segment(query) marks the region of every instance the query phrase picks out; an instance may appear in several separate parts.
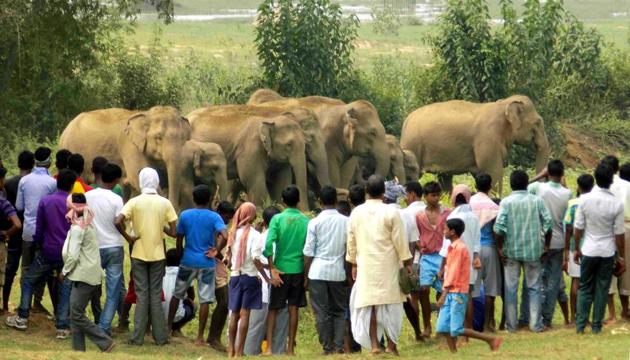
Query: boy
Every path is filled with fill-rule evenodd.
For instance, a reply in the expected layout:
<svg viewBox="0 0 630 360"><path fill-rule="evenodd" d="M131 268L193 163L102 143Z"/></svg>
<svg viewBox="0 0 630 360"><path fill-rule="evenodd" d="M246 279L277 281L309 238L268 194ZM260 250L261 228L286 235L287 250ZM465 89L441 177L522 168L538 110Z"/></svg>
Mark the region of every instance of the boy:
<svg viewBox="0 0 630 360"><path fill-rule="evenodd" d="M169 249L166 253L166 263L165 274L163 280L163 285L164 301L162 304L165 316L168 320L171 302L175 299L174 294L178 278L178 274L180 267L180 257L177 249ZM180 334L183 327L193 319L195 315L194 296L193 288L189 288L187 291L188 296L182 301L177 301L178 306L170 325L169 329L175 334Z"/></svg>
<svg viewBox="0 0 630 360"><path fill-rule="evenodd" d="M438 254L442 247L444 227L451 210L441 206L440 201L442 190L440 185L436 182L432 181L424 185L424 190L425 200L427 207L423 210L419 211L416 216L416 222L419 232L419 236L421 256L419 268L420 284L420 302L424 327L423 337L430 337L431 333L431 312L429 296L431 287L435 288L438 293L441 291L441 283L437 276L444 258Z"/></svg>
<svg viewBox="0 0 630 360"><path fill-rule="evenodd" d="M94 177L94 183L89 185L94 189L103 187L104 183L102 178L103 170L107 165L110 165L107 159L101 156L97 156L92 162L91 171ZM123 198L123 191L121 186L118 183L110 190L114 193L122 198Z"/></svg>
<svg viewBox="0 0 630 360"><path fill-rule="evenodd" d="M203 335L209 312L209 304L215 301L215 258L218 252L223 249L227 236L225 224L219 215L208 208L212 195L208 185L197 185L193 191L193 200L196 207L182 212L177 228L177 236L176 245L178 254L182 255L175 290L171 299L168 320L169 330L172 326L174 317L180 301L185 299L187 290L195 279L197 280L198 297L200 306L198 334L195 343L198 347L204 344ZM182 247L185 238L185 248ZM215 246L215 236L217 240Z"/></svg>
<svg viewBox="0 0 630 360"><path fill-rule="evenodd" d="M580 272L580 265L575 262L573 256L575 249L575 241L573 235L573 224L575 220L575 216L580 202L580 196L589 193L594 186L594 179L592 175L588 174L582 174L577 180L577 198L570 200L564 217L565 233L565 242L563 268L567 274L571 277L570 300L570 322L574 324L576 317L577 294L579 286Z"/></svg>
<svg viewBox="0 0 630 360"><path fill-rule="evenodd" d="M466 228L462 219L454 218L447 221L444 231L445 238L451 241L446 258L446 269L444 279L444 286L438 304L439 310L436 332L445 334L449 350L453 353L457 352L456 337L462 335L471 338L485 341L493 352L498 350L503 340L501 337L497 338L463 327L469 288L469 283L471 263L469 252L465 244L460 238Z"/></svg>

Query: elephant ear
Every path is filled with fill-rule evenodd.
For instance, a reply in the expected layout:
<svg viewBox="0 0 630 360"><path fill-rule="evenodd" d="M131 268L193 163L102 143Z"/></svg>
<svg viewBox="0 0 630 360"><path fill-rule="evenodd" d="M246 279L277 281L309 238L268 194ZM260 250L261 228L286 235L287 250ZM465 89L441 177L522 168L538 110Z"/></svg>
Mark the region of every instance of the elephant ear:
<svg viewBox="0 0 630 360"><path fill-rule="evenodd" d="M505 108L505 116L510 125L512 130L512 134L515 136L523 124L522 121L521 114L524 109L524 102L516 100L507 104Z"/></svg>
<svg viewBox="0 0 630 360"><path fill-rule="evenodd" d="M344 121L345 123L343 131L344 138L348 141L348 145L351 150L353 147L354 139L358 123L357 117L358 115L354 108L350 108L344 116Z"/></svg>
<svg viewBox="0 0 630 360"><path fill-rule="evenodd" d="M149 121L147 116L143 113L132 116L132 117L128 119L127 124L125 130L125 134L130 141L141 151L144 152L146 148L147 140L147 134L149 126Z"/></svg>
<svg viewBox="0 0 630 360"><path fill-rule="evenodd" d="M262 122L260 126L259 133L262 144L268 154L271 154L273 150L273 134L275 130L275 123L271 122Z"/></svg>

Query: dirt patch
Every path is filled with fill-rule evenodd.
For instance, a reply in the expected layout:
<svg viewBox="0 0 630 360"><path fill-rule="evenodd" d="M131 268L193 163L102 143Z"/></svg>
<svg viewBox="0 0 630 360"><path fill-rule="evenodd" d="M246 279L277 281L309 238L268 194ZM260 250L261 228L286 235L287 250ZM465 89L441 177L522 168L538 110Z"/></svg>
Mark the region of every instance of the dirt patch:
<svg viewBox="0 0 630 360"><path fill-rule="evenodd" d="M565 151L561 158L569 168L591 168L597 165L597 164L602 157L610 152L610 147L606 147L599 142L597 138L590 134L585 130L569 124L563 124L561 127L561 132L565 141Z"/></svg>

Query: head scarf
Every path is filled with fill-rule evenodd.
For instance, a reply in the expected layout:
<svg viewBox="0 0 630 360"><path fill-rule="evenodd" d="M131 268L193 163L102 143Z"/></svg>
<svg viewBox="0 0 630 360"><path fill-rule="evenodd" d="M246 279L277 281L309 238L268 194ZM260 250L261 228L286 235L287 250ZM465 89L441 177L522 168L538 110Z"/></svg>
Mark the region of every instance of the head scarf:
<svg viewBox="0 0 630 360"><path fill-rule="evenodd" d="M243 230L240 241L239 248L236 253L236 259L234 262L234 270L238 271L246 258L248 237L252 222L256 219L256 206L250 202L246 202L241 204L235 213L229 230L228 239L228 246L232 247L235 241L236 233L239 228L243 228Z"/></svg>
<svg viewBox="0 0 630 360"><path fill-rule="evenodd" d="M400 198L406 196L406 192L404 187L395 180L390 181L385 181L385 192L384 196L388 201L396 202Z"/></svg>
<svg viewBox="0 0 630 360"><path fill-rule="evenodd" d="M47 159L43 160L36 160L35 164L37 168L38 167L46 167L50 165L51 165L52 161L51 154Z"/></svg>
<svg viewBox="0 0 630 360"><path fill-rule="evenodd" d="M156 170L152 168L146 167L141 170L139 174L139 183L142 194L157 194L157 190L159 187L159 176Z"/></svg>
<svg viewBox="0 0 630 360"><path fill-rule="evenodd" d="M69 195L66 200L66 203L69 210L66 215L66 219L73 225L78 225L82 229L84 229L91 224L94 217L92 210L84 203L72 203L72 195ZM78 213L82 213L81 217Z"/></svg>
<svg viewBox="0 0 630 360"><path fill-rule="evenodd" d="M457 184L453 189L451 195L451 203L453 207L455 207L455 203L456 197L461 194L463 196L468 204L472 195L471 189L466 185L464 184Z"/></svg>

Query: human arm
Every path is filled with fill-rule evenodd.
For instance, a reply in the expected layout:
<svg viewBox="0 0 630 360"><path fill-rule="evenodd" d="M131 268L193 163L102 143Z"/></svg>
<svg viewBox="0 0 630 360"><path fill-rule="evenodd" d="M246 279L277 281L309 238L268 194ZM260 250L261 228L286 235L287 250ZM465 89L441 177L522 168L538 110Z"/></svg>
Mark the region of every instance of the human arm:
<svg viewBox="0 0 630 360"><path fill-rule="evenodd" d="M37 211L36 224L35 232L33 236L34 244L38 246L41 246L43 242L46 225L46 215L45 202L40 200Z"/></svg>
<svg viewBox="0 0 630 360"><path fill-rule="evenodd" d="M504 245L507 231L508 219L508 212L504 206L500 206L498 214L495 222L493 228L494 234L497 244L497 252L500 259L505 266Z"/></svg>
<svg viewBox="0 0 630 360"><path fill-rule="evenodd" d="M228 236L226 229L221 229L223 230L218 231L216 237L215 248L209 248L206 253L206 256L211 257L215 257L220 260L223 260L223 255L222 250L227 246L227 242ZM231 249L228 249L229 256L227 254L226 258L231 259Z"/></svg>
<svg viewBox="0 0 630 360"><path fill-rule="evenodd" d="M473 232L475 235L473 243L473 268L476 269L480 269L482 265L480 258L481 246L480 239L481 241L481 229L478 221L476 224L476 230Z"/></svg>
<svg viewBox="0 0 630 360"><path fill-rule="evenodd" d="M574 258L575 263L580 264L580 260L582 256L581 249L581 243L584 236L584 232L586 223L586 217L583 210L583 206L579 206L576 211L574 225L573 223L574 233L574 241L575 245Z"/></svg>
<svg viewBox="0 0 630 360"><path fill-rule="evenodd" d="M15 209L8 201L3 201L3 207L2 211L4 215L11 223L11 227L7 230L0 231L0 235L2 235L2 241L8 242L11 237L21 229L22 224L19 218Z"/></svg>
<svg viewBox="0 0 630 360"><path fill-rule="evenodd" d="M184 235L182 234L177 234L176 241L176 249L178 257L179 258L181 259L183 254L183 247Z"/></svg>
<svg viewBox="0 0 630 360"><path fill-rule="evenodd" d="M18 182L18 187L16 199L16 207L17 211L24 211L25 209L25 203L23 185L23 179L20 179L19 184Z"/></svg>
<svg viewBox="0 0 630 360"><path fill-rule="evenodd" d="M563 270L568 273L568 262L569 258L570 242L573 232L573 228L572 224L565 224L565 247L563 253Z"/></svg>
<svg viewBox="0 0 630 360"><path fill-rule="evenodd" d="M617 251L618 256L617 261L622 266L621 273L625 272L626 267L625 264L625 239L624 216L624 208L625 207L621 206L615 219L614 234L615 232L615 240Z"/></svg>
<svg viewBox="0 0 630 360"><path fill-rule="evenodd" d="M265 241L265 246L262 255L266 257L268 261L269 271L270 269L271 278L269 282L273 287L279 287L282 283L280 276L281 272L274 266L273 252L274 248L274 244L278 241L279 237L279 232L278 217L275 217L271 220Z"/></svg>
<svg viewBox="0 0 630 360"><path fill-rule="evenodd" d="M317 217L309 222L307 229L307 233L304 247L303 251L304 263L304 281L305 287L308 287L308 276L310 272L310 268L317 249L318 242L317 231Z"/></svg>
<svg viewBox="0 0 630 360"><path fill-rule="evenodd" d="M174 238L177 237L176 222L177 221L170 221L167 226L163 229L163 231L166 235Z"/></svg>
<svg viewBox="0 0 630 360"><path fill-rule="evenodd" d="M410 275L414 274L411 265L413 257L409 249L407 237L406 237L404 224L400 215L398 212L394 212L392 217L391 236L394 247L398 255L399 259L403 264Z"/></svg>
<svg viewBox="0 0 630 360"><path fill-rule="evenodd" d="M540 197L537 200L539 212L541 218L541 222L543 227L544 237L544 248L543 255L545 256L549 249L552 236L553 220L549 211Z"/></svg>
<svg viewBox="0 0 630 360"><path fill-rule="evenodd" d="M125 215L121 213L116 218L114 224L117 230L130 245L134 245L132 244L139 239L139 236L135 235L131 235L127 233L125 225L126 216Z"/></svg>

